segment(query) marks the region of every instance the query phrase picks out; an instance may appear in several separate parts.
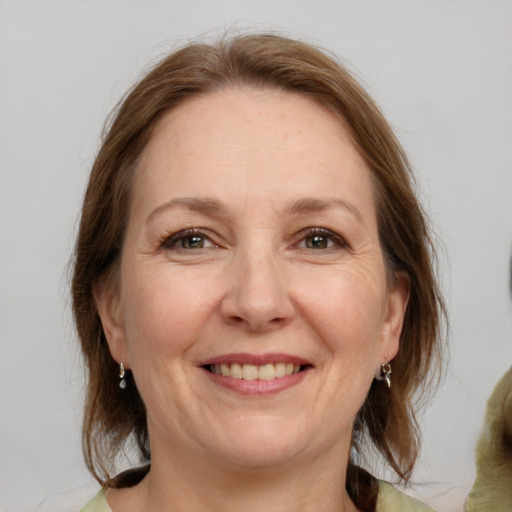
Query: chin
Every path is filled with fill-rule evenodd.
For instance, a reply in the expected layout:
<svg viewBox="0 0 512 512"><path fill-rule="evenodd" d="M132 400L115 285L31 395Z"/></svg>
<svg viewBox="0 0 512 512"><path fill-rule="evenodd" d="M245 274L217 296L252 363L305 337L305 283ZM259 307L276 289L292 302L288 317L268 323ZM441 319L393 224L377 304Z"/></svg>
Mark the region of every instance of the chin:
<svg viewBox="0 0 512 512"><path fill-rule="evenodd" d="M317 440L312 434L308 435L307 429L300 428L297 422L282 421L282 419L263 417L251 417L239 422L237 427L223 436L215 445L210 447L208 451L216 453L215 457L217 461L224 460L226 464L239 469L254 470L276 468L292 462L296 463L300 459L316 448Z"/></svg>

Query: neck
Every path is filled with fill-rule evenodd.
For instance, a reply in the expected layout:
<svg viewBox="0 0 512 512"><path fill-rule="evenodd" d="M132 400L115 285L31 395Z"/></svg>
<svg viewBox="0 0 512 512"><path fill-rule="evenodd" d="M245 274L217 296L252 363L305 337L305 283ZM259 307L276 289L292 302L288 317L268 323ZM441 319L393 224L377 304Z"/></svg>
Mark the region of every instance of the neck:
<svg viewBox="0 0 512 512"><path fill-rule="evenodd" d="M196 512L234 512L242 509L249 512L273 512L320 511L353 512L357 510L349 498L344 486L346 475L347 457L333 456L329 453L325 453L314 460L304 461L296 461L277 467L261 469L255 468L249 469L209 463L204 460L196 461L190 456L184 459L179 457L153 459L150 472L142 482L130 490L132 495L128 501L142 510L174 511L189 510ZM126 506L118 510L130 510Z"/></svg>

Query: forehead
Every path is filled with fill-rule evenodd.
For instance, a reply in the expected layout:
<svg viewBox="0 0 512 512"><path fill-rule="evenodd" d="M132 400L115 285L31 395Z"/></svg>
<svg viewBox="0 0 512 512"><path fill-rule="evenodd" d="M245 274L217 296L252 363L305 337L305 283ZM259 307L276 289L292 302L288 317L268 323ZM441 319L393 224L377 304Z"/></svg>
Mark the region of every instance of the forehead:
<svg viewBox="0 0 512 512"><path fill-rule="evenodd" d="M330 111L318 101L310 96L293 91L266 88L262 89L241 86L236 88L215 91L198 95L186 100L164 116L158 123L146 150L150 152L164 139L174 147L200 141L213 140L217 137L225 140L258 136L258 141L265 142L268 149L275 149L286 140L290 144L300 142L301 153L311 153L313 157L320 157L317 134L322 131L321 138L326 145L338 145L344 143L356 152L346 122Z"/></svg>
<svg viewBox="0 0 512 512"><path fill-rule="evenodd" d="M173 194L189 197L198 196L219 196L223 198L232 198L241 193L251 196L279 193L281 197L295 199L302 195L314 197L332 194L352 195L355 201L372 195L370 173L367 165L354 146L348 129L342 121L312 98L298 93L278 90L235 89L209 93L187 100L161 119L143 153L136 179L134 195L145 198L151 195L156 202L164 202Z"/></svg>

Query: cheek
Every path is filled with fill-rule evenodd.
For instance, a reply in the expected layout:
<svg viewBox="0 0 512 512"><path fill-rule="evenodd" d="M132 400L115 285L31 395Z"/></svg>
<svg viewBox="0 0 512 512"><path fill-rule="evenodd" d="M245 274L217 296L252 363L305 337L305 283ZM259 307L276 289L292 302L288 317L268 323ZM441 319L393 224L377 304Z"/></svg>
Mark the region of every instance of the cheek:
<svg viewBox="0 0 512 512"><path fill-rule="evenodd" d="M362 276L360 272L349 269L337 269L337 271L323 276L318 275L303 283L297 293L299 307L303 316L307 318L308 323L315 326L315 330L330 347L331 352L344 353L353 357L364 358L374 347L378 341L383 314L383 300L384 292L377 280Z"/></svg>
<svg viewBox="0 0 512 512"><path fill-rule="evenodd" d="M215 301L211 287L199 286L205 282L200 283L193 279L182 279L172 274L168 275L164 272L152 275L139 276L134 281L142 284L136 287L132 287L128 284L125 288L125 297L123 303L126 338L129 352L138 358L156 358L177 356L183 354L193 343L214 306Z"/></svg>

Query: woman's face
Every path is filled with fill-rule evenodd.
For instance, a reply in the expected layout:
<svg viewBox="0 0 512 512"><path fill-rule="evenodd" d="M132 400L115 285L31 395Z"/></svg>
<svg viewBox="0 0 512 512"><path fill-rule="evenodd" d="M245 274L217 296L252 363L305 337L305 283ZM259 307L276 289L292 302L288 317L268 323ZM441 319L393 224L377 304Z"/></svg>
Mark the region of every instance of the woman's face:
<svg viewBox="0 0 512 512"><path fill-rule="evenodd" d="M406 279L398 279L396 288L389 290L379 241L370 172L340 121L311 99L295 93L248 89L211 93L186 102L163 118L143 154L134 187L118 282L114 289L98 287L97 301L113 357L131 370L146 407L153 459L163 453L243 466L258 467L300 462L327 452L341 454L348 452L353 421L366 396L378 366L395 356L408 292Z"/></svg>

